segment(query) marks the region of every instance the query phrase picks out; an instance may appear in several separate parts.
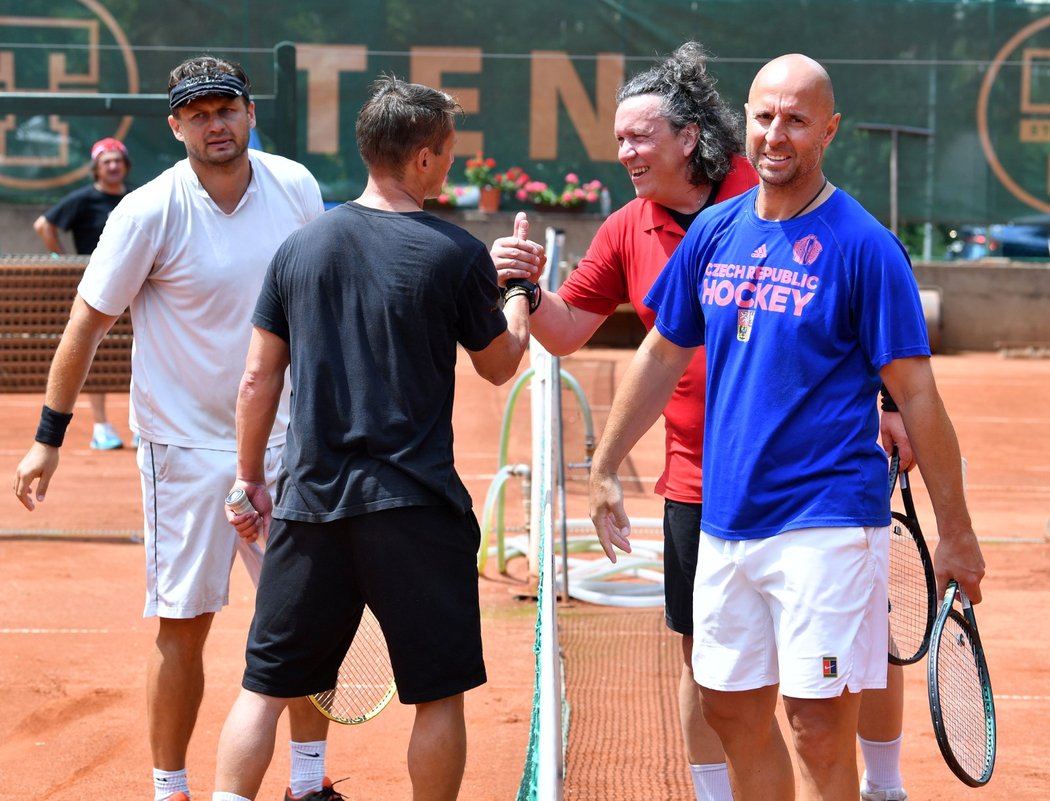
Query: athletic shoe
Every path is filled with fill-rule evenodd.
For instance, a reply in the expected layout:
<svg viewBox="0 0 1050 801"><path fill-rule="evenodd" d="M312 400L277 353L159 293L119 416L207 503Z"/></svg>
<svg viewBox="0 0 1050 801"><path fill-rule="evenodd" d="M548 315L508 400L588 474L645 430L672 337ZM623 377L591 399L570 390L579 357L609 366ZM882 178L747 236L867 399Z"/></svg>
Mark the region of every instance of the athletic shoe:
<svg viewBox="0 0 1050 801"><path fill-rule="evenodd" d="M292 795L290 789L286 789L285 801L345 801L346 797L334 789L333 783L328 777L324 777L322 781L322 788L317 791L310 792L298 797Z"/></svg>
<svg viewBox="0 0 1050 801"><path fill-rule="evenodd" d="M903 787L894 789L876 790L870 790L866 782L861 784L861 790L860 797L861 801L908 801L908 795Z"/></svg>
<svg viewBox="0 0 1050 801"><path fill-rule="evenodd" d="M91 440L90 447L97 450L112 450L124 448L124 443L116 433L109 429L94 434Z"/></svg>
<svg viewBox="0 0 1050 801"><path fill-rule="evenodd" d="M185 792L179 791L168 797L165 801L190 801L190 798Z"/></svg>

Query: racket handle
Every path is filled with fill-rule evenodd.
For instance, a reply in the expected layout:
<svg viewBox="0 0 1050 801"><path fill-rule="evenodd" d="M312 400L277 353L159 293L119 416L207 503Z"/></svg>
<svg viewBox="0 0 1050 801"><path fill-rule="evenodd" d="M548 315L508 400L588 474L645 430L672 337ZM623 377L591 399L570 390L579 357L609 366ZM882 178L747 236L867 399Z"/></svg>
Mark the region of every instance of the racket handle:
<svg viewBox="0 0 1050 801"><path fill-rule="evenodd" d="M233 489L226 497L225 504L236 514L240 515L255 510L243 489Z"/></svg>

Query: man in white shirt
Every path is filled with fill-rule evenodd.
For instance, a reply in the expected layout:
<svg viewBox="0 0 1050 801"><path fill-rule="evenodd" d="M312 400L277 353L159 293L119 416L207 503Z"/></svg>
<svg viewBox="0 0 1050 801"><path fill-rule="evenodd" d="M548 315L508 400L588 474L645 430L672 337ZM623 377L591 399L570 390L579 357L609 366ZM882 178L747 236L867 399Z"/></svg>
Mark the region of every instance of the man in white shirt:
<svg viewBox="0 0 1050 801"><path fill-rule="evenodd" d="M169 78L170 128L185 146L188 157L127 196L112 213L84 275L52 365L36 441L15 471L14 491L30 511L44 497L59 460L59 446L98 343L128 305L136 335L132 357L131 428L141 438L138 453L145 517L147 593L144 615L159 617L157 640L148 664L148 708L156 801L187 801L186 752L204 690L203 647L215 612L228 603L230 568L238 548L256 580L262 552L243 543L224 518L223 499L236 474L235 402L251 333L251 316L269 259L288 235L324 211L318 183L301 164L247 148L255 117L248 78L238 64L202 55L175 67ZM292 704L292 780L287 796L315 800L341 797L323 782L326 721L303 698ZM266 470L272 491L280 464L288 417L288 393L284 393L267 443Z"/></svg>

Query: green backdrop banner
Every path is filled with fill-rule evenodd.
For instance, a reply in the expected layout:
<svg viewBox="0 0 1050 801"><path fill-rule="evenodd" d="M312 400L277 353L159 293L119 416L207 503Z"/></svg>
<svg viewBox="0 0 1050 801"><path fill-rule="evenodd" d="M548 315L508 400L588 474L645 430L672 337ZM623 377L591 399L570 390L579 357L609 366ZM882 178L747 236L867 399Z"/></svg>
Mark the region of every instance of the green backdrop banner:
<svg viewBox="0 0 1050 801"><path fill-rule="evenodd" d="M834 81L843 125L828 154L827 173L888 224L892 206L891 163L895 163L899 222L996 222L1050 210L1050 6L1034 2L935 2L711 0L539 0L524 4L463 0L450 4L421 0L327 0L158 3L142 0L0 0L0 202L51 202L85 179L91 142L115 134L128 141L135 183L150 179L184 153L168 129L162 102L154 115L129 117L64 115L61 93L164 93L169 69L184 57L210 51L243 62L260 94L274 92L274 47L283 40L296 44L298 157L316 174L329 201L340 201L360 192L365 174L354 144L354 118L375 75L385 71L456 94L465 111L456 153L492 156L500 169L516 166L556 186L568 171L609 185L614 206L632 196L613 138L614 93L619 83L690 37L706 44L722 95L741 109L753 74L765 60L789 50L804 52L825 63ZM23 114L4 92L54 92L51 113ZM451 181L463 181L463 157L452 167ZM260 129L264 144L273 147L274 130Z"/></svg>

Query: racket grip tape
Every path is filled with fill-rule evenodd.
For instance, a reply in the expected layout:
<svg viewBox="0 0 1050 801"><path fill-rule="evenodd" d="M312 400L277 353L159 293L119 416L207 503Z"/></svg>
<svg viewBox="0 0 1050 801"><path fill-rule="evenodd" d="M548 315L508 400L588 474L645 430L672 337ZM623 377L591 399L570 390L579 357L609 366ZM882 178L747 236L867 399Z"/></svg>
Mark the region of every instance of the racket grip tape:
<svg viewBox="0 0 1050 801"><path fill-rule="evenodd" d="M234 489L226 496L225 503L234 513L239 515L255 510L243 489Z"/></svg>

